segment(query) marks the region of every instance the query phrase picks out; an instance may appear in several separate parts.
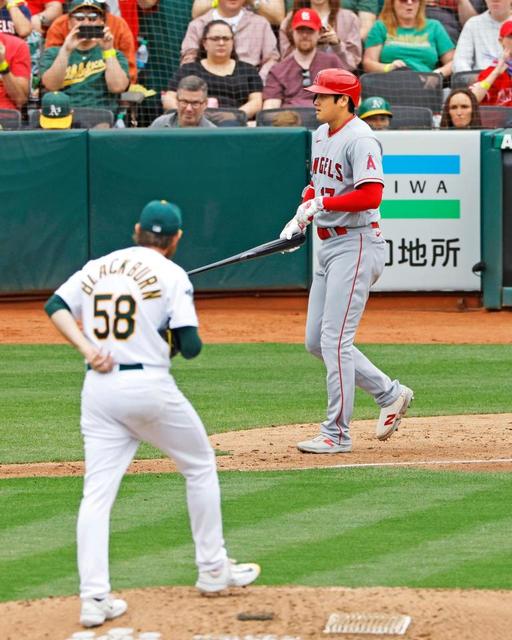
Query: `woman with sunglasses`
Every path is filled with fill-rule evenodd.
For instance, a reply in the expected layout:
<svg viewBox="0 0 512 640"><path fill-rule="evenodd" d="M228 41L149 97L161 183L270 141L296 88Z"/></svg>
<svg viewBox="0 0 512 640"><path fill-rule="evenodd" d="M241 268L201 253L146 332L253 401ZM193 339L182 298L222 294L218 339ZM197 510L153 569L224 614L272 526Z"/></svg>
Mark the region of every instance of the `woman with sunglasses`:
<svg viewBox="0 0 512 640"><path fill-rule="evenodd" d="M356 69L362 60L362 45L360 33L360 21L355 13L346 9L341 9L339 0L294 0L292 11L287 14L280 27L279 36L279 41L281 53L283 59L292 53L295 45L293 37L292 18L300 9L312 9L318 14L321 20L321 31L317 46L320 51L334 53L339 59L341 63L341 68L352 71Z"/></svg>
<svg viewBox="0 0 512 640"><path fill-rule="evenodd" d="M451 75L454 45L440 21L425 18L425 0L385 0L380 18L371 29L366 42L366 49L363 59L364 72L380 72L384 73L405 68L419 72L435 72L447 77Z"/></svg>
<svg viewBox="0 0 512 640"><path fill-rule="evenodd" d="M254 66L248 63L238 60L234 46L233 32L228 24L221 20L215 20L207 24L203 32L198 53L198 58L195 62L182 65L176 72L169 83L169 89L162 97L162 103L165 110L177 108L176 95L177 87L182 77L189 75L195 75L205 80L208 86L209 101L214 99L217 107L237 108L245 112L250 120L262 108L262 82L257 70Z"/></svg>

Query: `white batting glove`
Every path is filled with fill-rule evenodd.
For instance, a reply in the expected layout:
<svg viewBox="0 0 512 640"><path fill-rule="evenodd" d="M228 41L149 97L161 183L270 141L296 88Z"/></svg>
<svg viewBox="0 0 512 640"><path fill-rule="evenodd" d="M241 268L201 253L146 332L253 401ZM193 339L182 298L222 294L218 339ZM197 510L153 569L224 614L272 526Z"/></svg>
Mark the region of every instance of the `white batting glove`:
<svg viewBox="0 0 512 640"><path fill-rule="evenodd" d="M298 207L294 218L302 231L304 229L313 221L314 216L320 211L324 209L322 197L316 197L305 202Z"/></svg>
<svg viewBox="0 0 512 640"><path fill-rule="evenodd" d="M303 230L296 221L294 217L287 223L281 232L279 238L282 239L291 239L292 236L302 232Z"/></svg>

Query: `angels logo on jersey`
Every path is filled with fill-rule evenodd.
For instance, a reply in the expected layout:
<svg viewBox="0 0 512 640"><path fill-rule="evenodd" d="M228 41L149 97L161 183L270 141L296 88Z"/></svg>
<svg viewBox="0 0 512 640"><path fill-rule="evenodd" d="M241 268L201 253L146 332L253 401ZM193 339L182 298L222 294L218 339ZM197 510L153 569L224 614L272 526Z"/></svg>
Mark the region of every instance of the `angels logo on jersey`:
<svg viewBox="0 0 512 640"><path fill-rule="evenodd" d="M368 154L366 169L367 170L371 169L376 170L376 166L372 155L373 154L369 153Z"/></svg>
<svg viewBox="0 0 512 640"><path fill-rule="evenodd" d="M326 157L320 156L313 159L312 173L325 175L330 178L343 182L342 165L338 162L334 163L332 159Z"/></svg>

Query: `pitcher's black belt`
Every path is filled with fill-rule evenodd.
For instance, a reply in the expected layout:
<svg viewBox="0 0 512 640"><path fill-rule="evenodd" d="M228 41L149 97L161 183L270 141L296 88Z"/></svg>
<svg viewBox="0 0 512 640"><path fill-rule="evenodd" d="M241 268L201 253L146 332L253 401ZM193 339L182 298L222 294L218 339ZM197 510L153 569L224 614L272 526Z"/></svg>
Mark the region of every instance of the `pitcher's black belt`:
<svg viewBox="0 0 512 640"><path fill-rule="evenodd" d="M135 363L133 364L121 364L117 365L119 371L134 370L143 370L144 368L143 364L141 363ZM87 368L87 370L91 370L92 368L88 363Z"/></svg>

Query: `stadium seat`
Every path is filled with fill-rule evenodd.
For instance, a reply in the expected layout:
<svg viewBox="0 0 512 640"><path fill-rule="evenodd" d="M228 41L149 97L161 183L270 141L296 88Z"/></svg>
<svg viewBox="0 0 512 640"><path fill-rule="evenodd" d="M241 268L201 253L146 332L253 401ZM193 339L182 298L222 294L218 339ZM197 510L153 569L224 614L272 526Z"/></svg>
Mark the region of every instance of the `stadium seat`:
<svg viewBox="0 0 512 640"><path fill-rule="evenodd" d="M256 122L257 126L275 126L273 122L276 116L283 113L290 112L297 115L300 119L301 124L295 126L302 126L309 129L316 129L320 124L316 117L316 110L312 107L281 107L283 108L265 109L259 112L256 117Z"/></svg>
<svg viewBox="0 0 512 640"><path fill-rule="evenodd" d="M21 114L19 111L12 109L0 109L0 130L17 130L21 128Z"/></svg>
<svg viewBox="0 0 512 640"><path fill-rule="evenodd" d="M481 70L472 70L470 71L466 71L454 73L451 77L451 89L462 88L467 88L475 82Z"/></svg>
<svg viewBox="0 0 512 640"><path fill-rule="evenodd" d="M504 106L480 106L480 110L482 125L483 128L488 129L501 128L509 126L512 126L512 108Z"/></svg>
<svg viewBox="0 0 512 640"><path fill-rule="evenodd" d="M112 111L106 109L79 107L73 107L73 128L78 128L89 129L101 124L106 124L110 128L113 126L114 118ZM29 124L30 128L39 128L39 110L29 110L28 114L29 118Z"/></svg>
<svg viewBox="0 0 512 640"><path fill-rule="evenodd" d="M361 76L362 92L363 99L373 96L380 96L386 99L395 107L401 105L410 106L427 107L434 113L440 113L442 109L443 87L443 79L441 75L436 73L426 73L407 70L396 70L388 73L366 73Z"/></svg>
<svg viewBox="0 0 512 640"><path fill-rule="evenodd" d="M390 129L394 130L403 129L433 129L433 112L428 108L424 107L402 106L393 106L392 109L393 116L391 120Z"/></svg>
<svg viewBox="0 0 512 640"><path fill-rule="evenodd" d="M205 111L205 116L218 127L247 126L247 116L245 112L235 108L207 108Z"/></svg>

